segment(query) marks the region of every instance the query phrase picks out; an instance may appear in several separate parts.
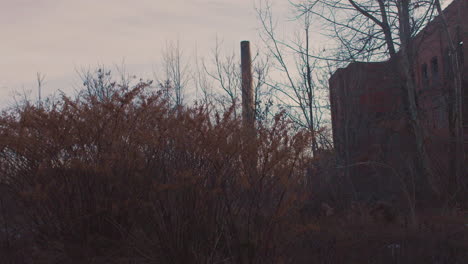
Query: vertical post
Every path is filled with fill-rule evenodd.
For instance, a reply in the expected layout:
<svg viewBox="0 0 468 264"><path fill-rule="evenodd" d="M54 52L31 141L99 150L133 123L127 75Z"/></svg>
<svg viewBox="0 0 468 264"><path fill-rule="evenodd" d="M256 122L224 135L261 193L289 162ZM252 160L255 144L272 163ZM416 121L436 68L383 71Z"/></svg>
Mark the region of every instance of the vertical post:
<svg viewBox="0 0 468 264"><path fill-rule="evenodd" d="M41 94L42 86L45 76L38 72L37 73L37 77L38 93L38 102L39 106L42 106Z"/></svg>
<svg viewBox="0 0 468 264"><path fill-rule="evenodd" d="M248 176L247 181L250 182L251 178L256 175L257 157L256 136L255 125L254 98L252 72L250 45L249 41L241 41L241 62L242 84L242 116L243 128L242 137L243 149L242 156L243 162L246 167L246 171Z"/></svg>
<svg viewBox="0 0 468 264"><path fill-rule="evenodd" d="M249 41L241 41L241 61L242 83L242 115L244 128L249 131L253 133L254 127L255 127L254 98L252 72L251 58L250 45Z"/></svg>

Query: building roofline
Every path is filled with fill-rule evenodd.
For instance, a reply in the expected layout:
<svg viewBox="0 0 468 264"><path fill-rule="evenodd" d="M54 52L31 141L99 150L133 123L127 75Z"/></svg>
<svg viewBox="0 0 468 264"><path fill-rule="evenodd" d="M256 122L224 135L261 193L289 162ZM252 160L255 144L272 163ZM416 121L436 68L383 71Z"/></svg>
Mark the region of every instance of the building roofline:
<svg viewBox="0 0 468 264"><path fill-rule="evenodd" d="M416 40L424 37L424 34L434 29L434 27L441 21L437 21L440 20L440 15L436 15L432 20L428 22L426 26L417 33L413 38L413 40ZM351 62L345 67L338 68L330 77L331 80L335 75L344 70L349 70L347 69L355 66L353 65L366 64L366 65L386 63L392 60L392 58L388 58L387 60L379 61L366 62L360 61L353 61ZM461 5L462 2L468 0L453 0L442 12L445 14L452 12L456 12L456 10L460 7L456 5ZM398 57L399 52L398 50L397 55Z"/></svg>

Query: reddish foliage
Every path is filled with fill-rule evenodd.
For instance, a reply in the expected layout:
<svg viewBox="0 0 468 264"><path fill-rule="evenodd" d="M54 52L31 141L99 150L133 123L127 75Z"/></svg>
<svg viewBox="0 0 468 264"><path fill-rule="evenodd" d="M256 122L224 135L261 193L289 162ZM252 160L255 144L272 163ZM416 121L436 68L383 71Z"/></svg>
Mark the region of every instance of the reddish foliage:
<svg viewBox="0 0 468 264"><path fill-rule="evenodd" d="M234 106L223 114L205 106L172 108L160 93L150 93L148 84L140 83L132 88L113 84L104 97L98 97L94 93L82 94L73 99L66 97L38 106L27 103L3 113L0 118L0 228L1 256L13 263L356 263L463 263L468 237L459 212L442 220L431 217L417 229L408 229L399 209L387 203L367 204L347 202L352 206L343 206L351 187L336 172L333 153L325 150L311 160L308 151L310 135L304 131L295 131L283 115L277 115L270 125L257 124L256 138L243 131L240 120L233 117Z"/></svg>
<svg viewBox="0 0 468 264"><path fill-rule="evenodd" d="M289 123L279 115L271 127L259 125L257 138L243 137L241 121L232 117L232 110L211 116L204 106L173 109L158 93L147 92L147 84L141 83L130 89L114 89L112 94L104 99L84 94L72 99L64 96L60 100L38 107L28 104L3 114L0 121L2 178L16 197L25 212L21 217L28 226L24 231L33 238L31 249L37 262L99 261L104 262L130 258L153 263L212 263L227 261L232 263L273 261L281 256L293 212L300 200L301 188L300 183L307 161L306 149L309 136L302 131L291 134Z"/></svg>

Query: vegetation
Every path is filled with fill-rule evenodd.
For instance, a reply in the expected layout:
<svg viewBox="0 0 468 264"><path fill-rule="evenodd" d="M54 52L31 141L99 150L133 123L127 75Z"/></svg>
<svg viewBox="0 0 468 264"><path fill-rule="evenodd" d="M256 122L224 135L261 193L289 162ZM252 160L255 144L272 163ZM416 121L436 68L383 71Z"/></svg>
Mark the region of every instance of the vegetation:
<svg viewBox="0 0 468 264"><path fill-rule="evenodd" d="M294 4L304 38L286 42L276 35L271 5L257 9L267 54L256 54L253 59L255 118L255 135L246 132L242 124L239 103L241 81L238 57L221 55L218 43L212 55L213 66L197 60L195 68L186 63L178 43L167 45L163 58L164 74L155 84L141 79L136 83L123 72L117 81L107 69L81 73L84 88L74 96L63 95L54 99L42 99L40 92L44 77L38 74L39 101L25 100L0 113L0 258L3 263L395 263L465 263L468 258L468 197L466 188L457 185L454 193L437 194L438 184L416 191L434 176L426 158L418 111L413 97L408 104L411 111L405 118L413 122L414 149L412 159L407 161L414 170L400 170L382 162L370 161L340 164L334 151L328 123L327 80L333 68L358 59L369 61L401 55L402 96L415 96L412 69L411 39L432 17L432 11L441 9L439 1L418 1L421 5L411 4L410 0L386 1L305 1ZM318 17L327 26L327 32L339 43L316 54L312 48L313 24ZM361 175L346 176L356 165L376 170L371 181ZM189 106L186 91L194 86L201 94L198 101ZM457 179L463 174L462 154L454 153ZM275 68L286 80L274 82L268 77ZM453 60L453 71L459 70L458 60ZM365 197L357 195L357 189L366 193ZM454 129L453 140L460 136ZM376 167L391 173L379 173Z"/></svg>
<svg viewBox="0 0 468 264"><path fill-rule="evenodd" d="M436 263L461 263L466 256L467 234L458 211L412 229L406 227L404 214L397 208L385 203L347 202L345 187L333 169L333 152L323 151L320 156L310 157L310 131L295 129L283 114L276 115L269 126L258 122L256 139L243 136L240 119L233 117L235 105L225 112L218 112L205 105L189 107L171 106L165 98L163 91L152 91L149 82L140 82L133 86L111 82L105 95L87 89L73 98L66 96L37 105L27 102L3 112L0 120L1 208L1 255L11 263L311 263L357 263L366 259L386 263L414 263L419 259ZM254 158L257 166L251 167Z"/></svg>

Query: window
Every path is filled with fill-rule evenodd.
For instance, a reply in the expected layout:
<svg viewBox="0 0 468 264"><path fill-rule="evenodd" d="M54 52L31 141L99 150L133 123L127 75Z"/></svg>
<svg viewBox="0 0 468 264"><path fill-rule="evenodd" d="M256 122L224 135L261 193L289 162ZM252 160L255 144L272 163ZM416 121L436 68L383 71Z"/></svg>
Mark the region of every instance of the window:
<svg viewBox="0 0 468 264"><path fill-rule="evenodd" d="M429 83L428 68L426 63L424 63L421 68L422 83L423 89L425 89L427 88Z"/></svg>

